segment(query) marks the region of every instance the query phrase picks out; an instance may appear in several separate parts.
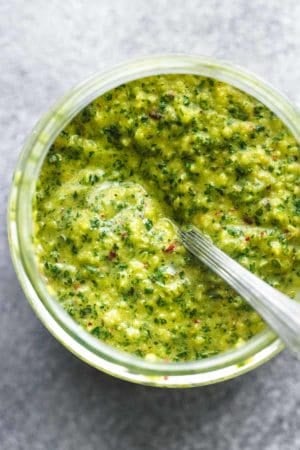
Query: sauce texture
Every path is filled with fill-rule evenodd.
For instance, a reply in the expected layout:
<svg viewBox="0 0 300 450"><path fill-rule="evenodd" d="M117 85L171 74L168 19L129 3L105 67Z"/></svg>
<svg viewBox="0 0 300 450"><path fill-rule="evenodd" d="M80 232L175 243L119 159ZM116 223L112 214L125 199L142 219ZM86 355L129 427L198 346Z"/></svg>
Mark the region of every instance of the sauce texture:
<svg viewBox="0 0 300 450"><path fill-rule="evenodd" d="M299 182L299 145L280 119L256 99L225 83L195 75L162 75L137 80L121 86L103 95L82 110L60 134L52 145L44 162L37 185L34 203L34 239L39 266L50 291L73 318L94 336L120 349L151 360L182 361L208 357L240 345L265 328L264 322L241 298L218 277L188 254L178 239L178 226L193 224L211 237L215 244L244 266L286 294L295 297L300 276L299 257L300 215Z"/></svg>

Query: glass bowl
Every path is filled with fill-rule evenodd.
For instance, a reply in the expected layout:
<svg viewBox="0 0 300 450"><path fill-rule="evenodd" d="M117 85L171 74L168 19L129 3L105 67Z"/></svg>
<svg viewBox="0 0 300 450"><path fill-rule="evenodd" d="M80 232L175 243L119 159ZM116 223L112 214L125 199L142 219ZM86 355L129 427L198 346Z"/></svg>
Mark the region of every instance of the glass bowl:
<svg viewBox="0 0 300 450"><path fill-rule="evenodd" d="M52 334L71 352L90 365L102 371L125 380L141 384L164 387L187 387L211 384L235 377L255 368L270 359L284 348L282 342L268 329L255 336L242 346L221 354L196 361L175 363L151 362L116 349L95 338L73 321L56 300L50 295L38 270L32 239L32 201L39 172L47 151L58 134L80 110L100 95L119 85L135 79L158 74L196 74L211 77L229 83L257 98L271 109L287 126L299 142L300 138L300 115L294 106L282 95L269 85L249 72L225 62L197 56L176 55L150 57L128 62L104 73L96 74L73 89L65 96L38 122L25 144L17 164L12 183L8 209L8 225L10 249L16 272L25 294L37 315Z"/></svg>

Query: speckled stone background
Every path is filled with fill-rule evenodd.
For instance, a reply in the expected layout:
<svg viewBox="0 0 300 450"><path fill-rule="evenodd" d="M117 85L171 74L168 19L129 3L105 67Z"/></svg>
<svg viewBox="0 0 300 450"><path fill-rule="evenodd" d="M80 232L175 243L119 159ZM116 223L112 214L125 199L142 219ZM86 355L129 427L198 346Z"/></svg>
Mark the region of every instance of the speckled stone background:
<svg viewBox="0 0 300 450"><path fill-rule="evenodd" d="M197 0L100 0L96 1L56 0L0 0L0 107L1 147L0 184L1 215L0 270L0 450L142 450L300 450L300 365L286 351L264 366L238 379L213 386L188 390L162 390L134 385L111 378L83 364L62 347L45 329L37 319L25 299L12 268L6 239L5 210L12 172L25 137L41 114L61 95L73 85L95 71L105 69L129 57L166 52L187 52L225 58L249 68L268 80L300 104L300 0Z"/></svg>

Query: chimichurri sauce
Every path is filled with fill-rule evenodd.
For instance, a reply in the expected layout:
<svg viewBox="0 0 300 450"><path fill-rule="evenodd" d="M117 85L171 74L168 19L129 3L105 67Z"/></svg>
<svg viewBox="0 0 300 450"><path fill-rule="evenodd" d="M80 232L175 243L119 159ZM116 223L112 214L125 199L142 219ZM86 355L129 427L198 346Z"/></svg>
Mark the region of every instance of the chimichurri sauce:
<svg viewBox="0 0 300 450"><path fill-rule="evenodd" d="M241 345L264 328L264 322L243 300L220 279L188 254L178 239L177 226L194 224L211 237L216 244L236 260L277 288L293 297L299 284L299 236L300 232L299 165L299 145L280 119L256 99L225 83L195 75L162 75L142 79L125 84L103 95L84 108L56 138L44 162L37 186L34 204L34 239L41 272L49 289L74 320L96 337L118 348L151 360L181 361L207 357Z"/></svg>

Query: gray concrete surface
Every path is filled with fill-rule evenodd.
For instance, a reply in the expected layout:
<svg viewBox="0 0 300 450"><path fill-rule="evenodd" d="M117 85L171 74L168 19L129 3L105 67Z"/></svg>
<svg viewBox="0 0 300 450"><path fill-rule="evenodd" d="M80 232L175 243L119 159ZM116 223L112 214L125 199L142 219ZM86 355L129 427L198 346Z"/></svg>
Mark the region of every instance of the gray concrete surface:
<svg viewBox="0 0 300 450"><path fill-rule="evenodd" d="M108 0L88 1L57 0L41 1L1 0L0 5L0 112L1 142L0 187L1 220L0 261L0 450L75 450L79 449L124 450L296 450L300 449L300 365L286 352L264 366L238 379L210 387L187 390L161 390L128 384L102 374L80 362L59 344L38 321L24 297L12 268L6 239L5 210L12 172L25 137L41 114L63 93L90 73L107 68L129 57L166 52L189 52L225 58L253 70L267 79L300 104L300 0L219 1L215 0Z"/></svg>

